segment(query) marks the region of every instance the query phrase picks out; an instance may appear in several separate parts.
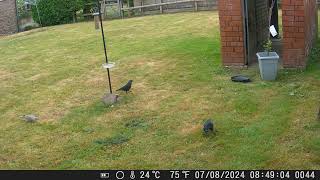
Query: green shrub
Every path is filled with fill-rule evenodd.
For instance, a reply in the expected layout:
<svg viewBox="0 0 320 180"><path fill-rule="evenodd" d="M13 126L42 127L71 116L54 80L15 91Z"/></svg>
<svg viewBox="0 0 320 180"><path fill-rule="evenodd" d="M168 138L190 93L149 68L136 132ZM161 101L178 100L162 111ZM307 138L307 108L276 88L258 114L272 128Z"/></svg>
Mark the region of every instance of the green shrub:
<svg viewBox="0 0 320 180"><path fill-rule="evenodd" d="M33 19L38 23L43 25L41 26L46 26L62 24L69 23L73 22L73 19L75 12L82 8L83 4L83 0L38 0L38 8L40 16L40 21L39 19L37 10L35 5L32 8L32 13Z"/></svg>

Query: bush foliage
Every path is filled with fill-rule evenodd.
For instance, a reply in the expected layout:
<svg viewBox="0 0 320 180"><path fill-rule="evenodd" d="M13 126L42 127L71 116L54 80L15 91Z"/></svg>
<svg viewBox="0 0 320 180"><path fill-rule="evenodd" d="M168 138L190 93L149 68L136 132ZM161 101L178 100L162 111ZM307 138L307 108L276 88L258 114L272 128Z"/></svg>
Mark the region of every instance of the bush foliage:
<svg viewBox="0 0 320 180"><path fill-rule="evenodd" d="M41 22L42 26L46 26L62 24L69 23L73 21L74 16L75 12L82 8L83 6L84 0L38 0L38 8L40 16L40 20L39 19L37 11L36 6L32 6L32 15L34 20L39 24L41 19Z"/></svg>

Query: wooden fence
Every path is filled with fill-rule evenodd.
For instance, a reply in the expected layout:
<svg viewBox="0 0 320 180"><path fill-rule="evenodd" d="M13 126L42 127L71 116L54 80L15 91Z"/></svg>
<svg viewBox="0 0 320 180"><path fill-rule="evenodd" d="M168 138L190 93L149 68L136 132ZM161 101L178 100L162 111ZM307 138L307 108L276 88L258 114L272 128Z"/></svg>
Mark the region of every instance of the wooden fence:
<svg viewBox="0 0 320 180"><path fill-rule="evenodd" d="M199 11L212 10L216 10L218 5L218 0L133 0L133 6L129 7L129 4L123 2L126 0L102 0L102 6L101 8L105 18L123 18L127 17L154 14L169 13L173 12L190 11ZM87 13L82 16L92 16L92 13ZM320 9L320 0L317 0L317 5L318 3ZM279 1L280 5L281 8L281 1Z"/></svg>
<svg viewBox="0 0 320 180"><path fill-rule="evenodd" d="M121 9L121 17L136 15L150 14L165 13L184 11L195 11L210 10L217 9L217 6L218 0L136 0L133 7L126 7L122 6Z"/></svg>
<svg viewBox="0 0 320 180"><path fill-rule="evenodd" d="M197 11L212 10L217 9L218 0L134 0L133 6L129 6L129 4L125 3L124 4L124 0L103 0L101 4L101 8L103 15L103 17L108 18L123 18L127 17L154 14L169 13L173 12L190 11ZM85 17L92 16L92 12L87 12L82 15ZM91 6L94 8L94 3L86 5Z"/></svg>

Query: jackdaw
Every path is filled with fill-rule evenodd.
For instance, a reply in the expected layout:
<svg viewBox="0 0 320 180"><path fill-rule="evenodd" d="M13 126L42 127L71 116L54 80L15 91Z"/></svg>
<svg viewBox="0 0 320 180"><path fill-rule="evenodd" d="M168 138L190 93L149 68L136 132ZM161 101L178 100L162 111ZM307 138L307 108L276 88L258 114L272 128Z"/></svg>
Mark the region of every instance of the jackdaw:
<svg viewBox="0 0 320 180"><path fill-rule="evenodd" d="M210 119L208 120L204 123L203 130L204 134L207 135L210 133L215 133L215 131L214 122Z"/></svg>
<svg viewBox="0 0 320 180"><path fill-rule="evenodd" d="M125 91L127 93L129 91L130 91L132 84L133 80L129 80L128 83L116 91Z"/></svg>

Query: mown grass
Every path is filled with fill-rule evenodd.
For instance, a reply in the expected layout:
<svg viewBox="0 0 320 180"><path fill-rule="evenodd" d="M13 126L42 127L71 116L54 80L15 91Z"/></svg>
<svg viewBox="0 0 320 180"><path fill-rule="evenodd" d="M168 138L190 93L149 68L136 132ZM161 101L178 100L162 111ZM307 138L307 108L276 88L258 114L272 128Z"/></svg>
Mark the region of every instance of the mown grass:
<svg viewBox="0 0 320 180"><path fill-rule="evenodd" d="M281 70L278 80L274 82L261 82L256 66L246 70L232 71L221 67L218 16L216 12L200 12L151 16L105 22L109 54L111 60L116 63L116 67L111 71L114 88L119 87L130 79L134 80L132 94L122 94L121 102L112 107L105 107L99 98L108 90L106 72L100 67L104 61L100 32L94 30L94 23L82 23L52 27L2 38L0 42L0 169L107 169L111 168L148 169L281 169L320 169L320 124L315 119L319 106L320 68L319 55L320 43L310 56L310 62L306 71ZM201 126L206 118L214 118L218 130L217 135L207 138L202 135ZM237 73L248 74L254 81L249 84L238 84L230 82L230 76ZM31 113L38 114L41 120L37 123L29 124L20 120L18 116Z"/></svg>

